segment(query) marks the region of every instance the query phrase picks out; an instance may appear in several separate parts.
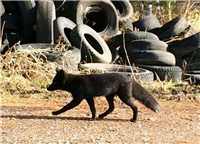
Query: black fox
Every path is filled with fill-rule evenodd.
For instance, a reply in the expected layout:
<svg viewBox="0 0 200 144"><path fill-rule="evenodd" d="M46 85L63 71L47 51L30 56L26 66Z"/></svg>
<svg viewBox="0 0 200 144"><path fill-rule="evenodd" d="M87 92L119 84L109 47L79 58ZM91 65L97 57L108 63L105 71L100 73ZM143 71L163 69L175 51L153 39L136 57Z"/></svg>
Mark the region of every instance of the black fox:
<svg viewBox="0 0 200 144"><path fill-rule="evenodd" d="M133 98L137 99L145 105L145 106L158 113L162 111L158 103L153 97L150 93L134 80L128 76L117 73L94 74L83 75L79 75L67 74L64 70L60 69L56 69L57 73L53 80L52 84L47 88L49 91L60 90L65 90L72 93L73 100L61 109L57 111L52 112L53 115L57 115L75 107L80 104L83 99L85 99L89 105L92 115L92 119L95 119L96 115L96 111L93 98L96 96L100 96L104 95L108 102L109 106L108 110L103 113L104 114L99 115L99 118L103 118L114 110L114 96L116 95L126 104L132 108L133 112L133 117L130 121L135 122L137 118L137 107L133 103Z"/></svg>

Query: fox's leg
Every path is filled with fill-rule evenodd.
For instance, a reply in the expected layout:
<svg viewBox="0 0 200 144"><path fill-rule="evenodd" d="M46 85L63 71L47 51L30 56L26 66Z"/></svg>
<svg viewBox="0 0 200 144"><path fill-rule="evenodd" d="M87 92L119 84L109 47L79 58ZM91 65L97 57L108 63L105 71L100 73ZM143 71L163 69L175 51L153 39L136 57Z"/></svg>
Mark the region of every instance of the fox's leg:
<svg viewBox="0 0 200 144"><path fill-rule="evenodd" d="M82 98L76 99L74 98L73 100L61 109L57 111L52 112L53 115L57 115L66 111L73 108L78 105L80 104L80 103L83 99Z"/></svg>
<svg viewBox="0 0 200 144"><path fill-rule="evenodd" d="M111 96L106 96L106 98L108 102L109 106L108 110L103 113L99 115L99 118L104 118L106 116L114 110L114 96L116 95L109 95Z"/></svg>
<svg viewBox="0 0 200 144"><path fill-rule="evenodd" d="M86 100L89 105L92 115L92 119L94 120L96 116L96 111L94 103L94 99L92 98L88 98L90 99L86 99Z"/></svg>
<svg viewBox="0 0 200 144"><path fill-rule="evenodd" d="M133 112L133 119L130 120L133 122L135 122L137 118L137 112L138 114L137 108L133 103L132 101L134 100L131 98L133 96L127 96L126 93L123 94L124 96L119 95L119 98L126 104L131 107L131 108Z"/></svg>

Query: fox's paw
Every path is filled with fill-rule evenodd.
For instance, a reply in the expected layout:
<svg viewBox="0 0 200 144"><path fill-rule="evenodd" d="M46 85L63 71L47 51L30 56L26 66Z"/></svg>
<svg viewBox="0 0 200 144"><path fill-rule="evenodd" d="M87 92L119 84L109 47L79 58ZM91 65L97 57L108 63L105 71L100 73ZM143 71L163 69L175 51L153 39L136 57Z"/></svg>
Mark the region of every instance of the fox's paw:
<svg viewBox="0 0 200 144"><path fill-rule="evenodd" d="M91 121L95 121L97 119L94 118L90 118L87 120Z"/></svg>
<svg viewBox="0 0 200 144"><path fill-rule="evenodd" d="M136 119L132 119L129 121L136 123Z"/></svg>
<svg viewBox="0 0 200 144"><path fill-rule="evenodd" d="M101 119L105 117L103 114L102 114L97 117Z"/></svg>
<svg viewBox="0 0 200 144"><path fill-rule="evenodd" d="M57 115L60 114L56 111L53 111L52 114L53 115Z"/></svg>

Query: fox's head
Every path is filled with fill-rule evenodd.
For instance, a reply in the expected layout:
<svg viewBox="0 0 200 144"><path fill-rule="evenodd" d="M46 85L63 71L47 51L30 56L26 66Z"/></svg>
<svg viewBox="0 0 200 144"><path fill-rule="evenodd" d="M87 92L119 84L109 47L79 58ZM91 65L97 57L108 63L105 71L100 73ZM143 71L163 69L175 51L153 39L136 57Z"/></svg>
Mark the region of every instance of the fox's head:
<svg viewBox="0 0 200 144"><path fill-rule="evenodd" d="M51 85L46 89L50 91L59 90L63 90L65 85L65 83L67 80L67 73L62 69L57 68L56 70L56 74Z"/></svg>

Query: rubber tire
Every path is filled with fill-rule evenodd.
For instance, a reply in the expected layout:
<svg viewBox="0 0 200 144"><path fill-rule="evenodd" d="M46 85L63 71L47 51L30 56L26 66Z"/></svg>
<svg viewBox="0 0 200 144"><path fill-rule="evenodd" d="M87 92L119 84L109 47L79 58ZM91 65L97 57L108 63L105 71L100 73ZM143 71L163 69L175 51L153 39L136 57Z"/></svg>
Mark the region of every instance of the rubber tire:
<svg viewBox="0 0 200 144"><path fill-rule="evenodd" d="M85 64L81 64L80 66L80 69L86 69L90 71L95 71L95 73L99 71L99 72L103 73L101 72L108 73L119 73L124 74L128 76L132 76L131 67L129 66L124 65L110 64L94 63L89 63ZM132 67L133 71L133 73L135 77L138 82L143 83L147 82L149 83L153 83L153 78L154 80L153 73L150 71L145 69ZM136 70L136 69L140 71L139 74Z"/></svg>
<svg viewBox="0 0 200 144"><path fill-rule="evenodd" d="M181 17L177 17L173 19L162 26L159 30L157 34L160 40L167 40L175 36L177 36L181 34L188 26L187 21L186 22L185 18Z"/></svg>
<svg viewBox="0 0 200 144"><path fill-rule="evenodd" d="M20 30L4 30L4 33L2 38L2 42L6 41L8 42L4 43L8 45L5 47L4 48L4 52L5 52L10 48L16 43L20 41L21 41L21 34Z"/></svg>
<svg viewBox="0 0 200 144"><path fill-rule="evenodd" d="M60 35L61 36L64 38L64 43L70 45L71 45L71 39L70 34L72 30L76 27L76 24L72 21L67 18L63 17L58 17L54 22L54 41L56 44L58 40L59 40Z"/></svg>
<svg viewBox="0 0 200 144"><path fill-rule="evenodd" d="M191 36L197 33L194 28L190 25L186 28L186 33L184 33L185 35L189 37L190 36Z"/></svg>
<svg viewBox="0 0 200 144"><path fill-rule="evenodd" d="M17 1L9 1L5 0L7 1L2 0L3 5L5 10L5 13L9 13L17 15L19 15L19 9L17 3Z"/></svg>
<svg viewBox="0 0 200 144"><path fill-rule="evenodd" d="M126 43L132 41L132 40L145 39L159 40L159 39L155 34L147 32L139 31L135 31L133 32L127 32L124 34L120 34L113 37L107 41L108 46L111 46L116 48L122 45L123 45L124 41Z"/></svg>
<svg viewBox="0 0 200 144"><path fill-rule="evenodd" d="M184 73L183 76L183 80L186 81L191 82L192 80L192 84L196 85L200 85L200 74L196 74Z"/></svg>
<svg viewBox="0 0 200 144"><path fill-rule="evenodd" d="M36 23L36 5L35 0L30 0L28 1L17 1L20 11L22 19L22 27L23 25L22 34L22 43L25 43L36 42L36 34L33 28Z"/></svg>
<svg viewBox="0 0 200 144"><path fill-rule="evenodd" d="M176 65L182 67L183 69L192 70L200 70L200 58L192 59L191 57L189 58L176 58Z"/></svg>
<svg viewBox="0 0 200 144"><path fill-rule="evenodd" d="M0 17L5 13L5 9L3 4L0 0Z"/></svg>
<svg viewBox="0 0 200 144"><path fill-rule="evenodd" d="M59 17L65 17L70 19L71 20L72 11L73 7L75 1L74 0L72 1L63 0L61 1L54 1L56 9L56 16Z"/></svg>
<svg viewBox="0 0 200 144"><path fill-rule="evenodd" d="M128 1L130 0L124 0L120 1L111 1L114 5L118 12L119 22L120 25L123 25L127 23L132 17L133 13L133 8L130 2Z"/></svg>
<svg viewBox="0 0 200 144"><path fill-rule="evenodd" d="M72 19L77 25L84 24L88 25L93 28L96 32L98 32L101 37L107 37L115 35L118 31L119 26L118 22L119 22L117 14L117 12L114 5L108 0L95 1L91 1L79 0L81 1L76 1L74 2L74 6L72 10ZM94 21L97 24L93 25ZM88 23L84 21L88 20ZM102 19L101 17L102 15ZM90 23L91 21L91 25Z"/></svg>
<svg viewBox="0 0 200 144"><path fill-rule="evenodd" d="M157 40L147 39L141 39L139 40L134 40L125 44L125 49L126 49L128 53L144 50L155 50L166 51L168 46L165 42ZM124 50L124 46L121 46L119 49L119 55L121 56L125 54Z"/></svg>
<svg viewBox="0 0 200 144"><path fill-rule="evenodd" d="M154 74L155 81L157 77L156 74L157 74L161 81L166 80L166 75L167 77L167 81L172 80L174 82L181 81L182 79L182 69L180 67L176 66L159 66L143 65L139 65L138 67L146 69L153 72Z"/></svg>
<svg viewBox="0 0 200 144"><path fill-rule="evenodd" d="M9 13L4 13L1 18L1 26L2 26L4 21L5 21L4 30L21 30L22 25L21 21L22 21L20 17L17 15Z"/></svg>
<svg viewBox="0 0 200 144"><path fill-rule="evenodd" d="M71 31L71 35L72 45L74 45L76 47L81 49L82 61L92 62L109 63L111 62L112 58L112 56L109 48L105 42L98 33L88 26L83 24L81 24L77 26Z"/></svg>
<svg viewBox="0 0 200 144"><path fill-rule="evenodd" d="M188 58L192 59L193 62L200 62L200 48L198 48L198 49L192 52L188 53L188 54L183 56L183 58Z"/></svg>
<svg viewBox="0 0 200 144"><path fill-rule="evenodd" d="M186 71L186 73L191 74L200 74L200 70L195 70L197 71L194 70L192 71Z"/></svg>
<svg viewBox="0 0 200 144"><path fill-rule="evenodd" d="M119 28L122 29L127 32L133 32L134 31L133 28L132 21L130 18L128 21L124 23L119 25Z"/></svg>
<svg viewBox="0 0 200 144"><path fill-rule="evenodd" d="M36 28L37 26L36 33L36 41L39 43L49 43L53 44L54 42L53 24L53 20L54 21L56 17L55 6L53 1L49 0L44 0L46 1L38 1L37 15L37 19Z"/></svg>
<svg viewBox="0 0 200 144"><path fill-rule="evenodd" d="M128 53L131 64L133 63L137 65L149 65L166 66L174 66L176 62L174 55L171 53L163 51L159 51L145 50L146 51L141 51ZM124 56L122 57L124 61L126 61L126 57Z"/></svg>
<svg viewBox="0 0 200 144"><path fill-rule="evenodd" d="M182 40L169 45L168 50L168 51L172 53L177 57L180 58L178 57L183 57L183 56L188 54L200 48L200 32L198 33L196 33L196 34Z"/></svg>
<svg viewBox="0 0 200 144"><path fill-rule="evenodd" d="M158 20L156 15L150 15L143 18L140 18L138 21L134 22L133 23L133 29L137 28L138 29L141 31L145 31L148 30L146 31L153 29L160 27L161 27L160 22Z"/></svg>
<svg viewBox="0 0 200 144"><path fill-rule="evenodd" d="M188 70L186 71L196 70L200 70L200 60L199 62L195 63L188 64L186 68Z"/></svg>
<svg viewBox="0 0 200 144"><path fill-rule="evenodd" d="M67 51L61 52L51 51L53 52L47 51L47 52L44 50L52 50L56 46L58 45L47 43L30 43L28 44L23 44L19 46L15 46L15 50L34 50L39 52L42 53L41 57L44 61L45 62L47 61L59 63L58 64L65 68L72 69L78 69L78 63L80 62L81 58L81 56L80 49L73 47L69 46L65 46Z"/></svg>

